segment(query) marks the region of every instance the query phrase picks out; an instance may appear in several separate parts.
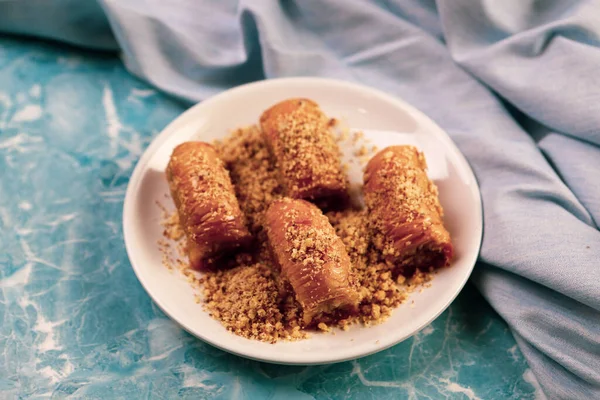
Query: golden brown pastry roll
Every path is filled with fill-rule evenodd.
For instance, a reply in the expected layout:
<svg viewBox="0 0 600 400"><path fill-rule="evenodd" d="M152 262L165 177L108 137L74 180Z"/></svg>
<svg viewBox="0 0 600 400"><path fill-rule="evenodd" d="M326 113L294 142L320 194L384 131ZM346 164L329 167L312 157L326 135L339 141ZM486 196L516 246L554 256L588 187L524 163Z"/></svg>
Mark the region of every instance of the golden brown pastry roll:
<svg viewBox="0 0 600 400"><path fill-rule="evenodd" d="M427 177L426 170L427 166L424 155L413 146L392 146L382 150L369 161L364 176L364 190L365 202L369 212L369 225L373 234L373 243L383 254L386 260L397 267L397 271L409 275L416 269L427 270L432 267L437 268L449 265L453 254L453 248L448 231L443 227L443 211L439 201L437 186Z"/></svg>
<svg viewBox="0 0 600 400"><path fill-rule="evenodd" d="M181 224L188 238L188 252L192 269L210 268L217 257L224 252L242 247L248 244L251 238L237 200L228 173L213 147L209 144L201 142L185 142L174 149L166 171L171 193L179 215Z"/></svg>
<svg viewBox="0 0 600 400"><path fill-rule="evenodd" d="M264 112L260 119L261 127L264 135L278 166L280 179L287 196L294 198L310 200L326 207L334 205L347 200L348 182L342 170L338 147L330 131L329 120L314 101L306 99L289 99L276 104Z"/></svg>
<svg viewBox="0 0 600 400"><path fill-rule="evenodd" d="M351 272L351 263L343 243L326 217L316 206L306 201L286 198L273 201L266 213L265 222L269 243L275 259L280 268L281 277L289 282L303 311L303 323L307 326L317 324L326 316L344 316L357 311L359 296Z"/></svg>

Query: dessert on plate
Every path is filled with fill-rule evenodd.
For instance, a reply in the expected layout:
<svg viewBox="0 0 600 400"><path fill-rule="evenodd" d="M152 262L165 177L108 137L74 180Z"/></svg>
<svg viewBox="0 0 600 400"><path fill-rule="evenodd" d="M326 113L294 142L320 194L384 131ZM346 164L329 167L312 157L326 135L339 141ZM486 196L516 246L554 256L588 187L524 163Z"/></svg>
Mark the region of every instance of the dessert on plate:
<svg viewBox="0 0 600 400"><path fill-rule="evenodd" d="M262 113L258 125L236 129L220 143L187 142L175 147L166 172L176 211L166 232L171 237L183 238L189 261L181 268L192 284L197 285L204 308L230 331L246 338L274 342L281 339L302 339L312 330L329 331L333 326L345 329L356 322L365 325L384 321L416 286L430 280L437 269L450 266L454 254L451 238L443 223L443 213L436 186L428 177L425 156L414 146L392 146L379 151L366 165L362 190L365 207L357 209L349 201L349 186L338 143L345 135L336 135L336 124L311 99L291 98L276 104Z"/></svg>

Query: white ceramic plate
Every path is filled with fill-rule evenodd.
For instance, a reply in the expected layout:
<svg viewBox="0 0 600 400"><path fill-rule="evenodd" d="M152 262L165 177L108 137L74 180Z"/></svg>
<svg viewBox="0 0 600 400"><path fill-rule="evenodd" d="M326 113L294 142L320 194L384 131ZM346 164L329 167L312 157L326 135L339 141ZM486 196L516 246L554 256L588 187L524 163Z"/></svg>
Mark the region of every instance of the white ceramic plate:
<svg viewBox="0 0 600 400"><path fill-rule="evenodd" d="M189 109L164 129L144 153L131 178L126 195L123 219L125 244L132 266L143 287L162 310L191 334L223 350L253 359L284 364L316 364L337 362L357 358L383 350L408 338L426 326L446 309L464 286L474 266L479 250L482 232L482 216L479 189L469 165L446 133L427 117L405 102L376 90L355 84L320 78L288 78L252 83L224 92ZM430 288L413 293L408 301L397 308L386 322L370 327L355 326L348 331L338 331L335 335L316 333L306 340L271 344L245 339L228 332L196 303L194 290L180 274L164 267L156 241L162 237L161 212L155 202L170 203L164 199L168 189L164 171L173 148L181 142L192 140L211 141L225 136L233 128L257 123L260 114L271 105L290 97L305 97L315 100L328 116L340 119L352 129L361 130L379 148L394 144L414 144L424 151L429 167L429 174L438 186L445 213L445 224L451 234L456 256L451 267L437 274ZM360 167L350 170L351 181L363 181Z"/></svg>

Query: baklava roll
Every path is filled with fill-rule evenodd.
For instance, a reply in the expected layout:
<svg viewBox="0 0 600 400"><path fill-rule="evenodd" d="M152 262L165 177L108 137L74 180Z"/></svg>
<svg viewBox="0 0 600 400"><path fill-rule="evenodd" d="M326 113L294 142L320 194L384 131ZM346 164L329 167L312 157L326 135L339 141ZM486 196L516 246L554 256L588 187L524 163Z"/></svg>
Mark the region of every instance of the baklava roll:
<svg viewBox="0 0 600 400"><path fill-rule="evenodd" d="M276 262L280 268L280 276L290 284L303 311L303 322L305 326L313 326L329 316L347 316L357 311L360 298L351 271L351 263L343 243L319 208L307 201L288 198L283 198L273 202L267 211L265 221L269 244Z"/></svg>
<svg viewBox="0 0 600 400"><path fill-rule="evenodd" d="M375 155L369 162L366 168L364 178L364 195L369 214L369 224L373 237L373 245L382 252L386 260L396 266L396 271L408 275L418 269L426 271L432 268L437 268L449 265L453 252L450 236L443 224L443 211L438 198L438 190L434 183L430 181L426 173L427 166L424 155L413 146L392 146L384 149Z"/></svg>
<svg viewBox="0 0 600 400"><path fill-rule="evenodd" d="M211 144L200 142L186 142L174 148L166 172L172 197L178 211L181 225L188 238L188 252L191 268L202 269L213 266L215 259L226 251L236 250L250 243L251 237L245 223L245 219L241 211L228 172Z"/></svg>
<svg viewBox="0 0 600 400"><path fill-rule="evenodd" d="M281 183L288 197L310 200L324 207L336 206L346 201L348 197L348 182L342 170L339 149L332 135L328 119L315 102L307 99L289 99L276 104L264 112L260 117L261 128L277 164Z"/></svg>

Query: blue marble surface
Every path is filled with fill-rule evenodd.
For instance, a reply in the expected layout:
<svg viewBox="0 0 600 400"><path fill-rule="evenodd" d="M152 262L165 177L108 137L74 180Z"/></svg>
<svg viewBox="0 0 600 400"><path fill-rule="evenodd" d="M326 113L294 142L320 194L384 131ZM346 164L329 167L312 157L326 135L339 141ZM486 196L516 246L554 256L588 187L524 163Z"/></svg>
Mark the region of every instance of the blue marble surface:
<svg viewBox="0 0 600 400"><path fill-rule="evenodd" d="M242 359L211 347L185 333L154 305L133 274L124 247L121 223L123 200L128 180L138 158L154 136L186 107L127 74L116 55L85 52L53 44L6 37L0 40L0 398L217 398L278 398L299 399L322 398L396 399L400 398L529 399L541 394L508 328L470 284L446 312L416 336L384 352L355 361L316 367L282 367Z"/></svg>

